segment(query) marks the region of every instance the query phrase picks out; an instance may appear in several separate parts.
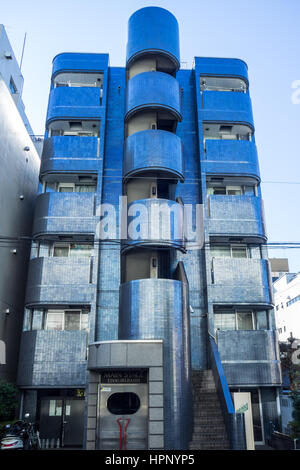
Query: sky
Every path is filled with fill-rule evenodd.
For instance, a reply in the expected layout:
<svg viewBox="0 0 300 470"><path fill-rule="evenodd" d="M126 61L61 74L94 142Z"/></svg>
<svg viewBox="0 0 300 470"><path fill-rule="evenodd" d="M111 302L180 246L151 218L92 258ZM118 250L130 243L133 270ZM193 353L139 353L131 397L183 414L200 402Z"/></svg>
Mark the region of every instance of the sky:
<svg viewBox="0 0 300 470"><path fill-rule="evenodd" d="M14 0L13 5L7 1L2 3L0 22L4 24L16 57L20 62L25 32L26 38L22 67L24 79L23 99L31 125L37 135L43 134L46 114L53 56L61 52L88 52L109 53L111 66L124 66L126 49L128 19L134 11L147 6L160 6L172 12L179 22L181 58L186 68L192 68L194 56L223 57L236 57L246 61L249 69L250 92L254 116L256 140L259 158L268 238L270 242L300 242L300 53L300 0L155 0L53 0L49 2ZM269 249L269 257L289 257L290 272L300 272L300 248L291 250Z"/></svg>

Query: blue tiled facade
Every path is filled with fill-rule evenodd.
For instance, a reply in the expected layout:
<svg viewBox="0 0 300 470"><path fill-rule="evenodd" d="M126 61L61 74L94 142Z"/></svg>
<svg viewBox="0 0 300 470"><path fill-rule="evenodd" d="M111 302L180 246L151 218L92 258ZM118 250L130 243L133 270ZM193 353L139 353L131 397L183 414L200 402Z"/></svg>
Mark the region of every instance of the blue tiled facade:
<svg viewBox="0 0 300 470"><path fill-rule="evenodd" d="M149 7L134 13L129 21L126 67L109 67L107 54L62 53L54 58L40 177L41 188L50 183L74 184L74 190L66 192L40 192L37 199L33 235L40 251L31 258L28 277L26 307L32 316L23 333L18 384L24 389L84 387L87 369L85 350L87 343L123 340L163 340L164 362L164 445L166 449L187 448L189 437L175 431L180 428L187 429L191 421L190 409L179 403L190 401L190 371L211 369L208 341L209 334L217 338L219 351L229 386L260 388L261 396L275 396L272 408L262 405L264 422L271 416L276 422L276 391L280 384L280 370L273 321L273 304L267 255L264 246L266 238L260 187L260 179L246 63L240 60L196 57L194 70L180 70L178 27L176 19L163 8ZM202 242L191 249L182 230L183 219L172 219L165 237L153 235L155 220L141 210L140 239L119 238L121 221L120 197L133 194L128 205L127 229L138 213L130 214L130 208L139 203L147 210L158 204L178 207L180 212L188 204L203 206L204 222L200 228ZM41 319L47 309L89 309L89 333L48 330ZM254 318L258 311L264 311L267 319L265 328L248 330L216 331L215 315L224 309L251 311ZM102 77L102 87L54 86L55 76L70 73L99 73ZM100 121L100 136L64 135L51 134L62 122L74 127ZM243 91L201 89L200 80L202 76L218 79L242 80L246 87ZM99 234L99 222L102 216L101 207L114 207L116 227L115 236L103 241ZM69 251L71 245L94 244L91 256L53 257L55 244ZM213 256L210 247L224 245L231 247L227 257ZM94 192L79 192L76 187L96 177ZM248 256L235 257L233 250L244 246ZM143 255L152 262L149 272L143 268ZM209 128L217 129L218 135L205 134ZM68 353L63 360L58 359L64 347ZM178 275L178 266L184 267L185 277ZM250 129L247 137L237 137L245 129ZM152 192L145 196L147 183Z"/></svg>

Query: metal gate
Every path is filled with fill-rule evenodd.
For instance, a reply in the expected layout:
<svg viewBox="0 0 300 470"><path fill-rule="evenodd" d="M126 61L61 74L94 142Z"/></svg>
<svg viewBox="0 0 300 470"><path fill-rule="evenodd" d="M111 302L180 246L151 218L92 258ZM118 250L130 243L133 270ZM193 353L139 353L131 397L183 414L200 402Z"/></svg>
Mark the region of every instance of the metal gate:
<svg viewBox="0 0 300 470"><path fill-rule="evenodd" d="M148 387L147 383L140 383L136 384L103 384L99 385L98 401L98 437L97 448L111 450L136 450L147 449L148 445Z"/></svg>

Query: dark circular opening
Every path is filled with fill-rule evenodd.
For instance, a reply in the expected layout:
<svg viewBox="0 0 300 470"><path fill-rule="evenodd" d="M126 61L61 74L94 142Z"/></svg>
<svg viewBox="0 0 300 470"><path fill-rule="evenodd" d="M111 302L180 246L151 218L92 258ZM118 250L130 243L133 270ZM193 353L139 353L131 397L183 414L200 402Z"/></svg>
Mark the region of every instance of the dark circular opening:
<svg viewBox="0 0 300 470"><path fill-rule="evenodd" d="M137 412L140 407L140 400L138 396L134 393L128 392L121 393L115 393L110 396L107 401L107 408L112 414L121 415L133 414Z"/></svg>

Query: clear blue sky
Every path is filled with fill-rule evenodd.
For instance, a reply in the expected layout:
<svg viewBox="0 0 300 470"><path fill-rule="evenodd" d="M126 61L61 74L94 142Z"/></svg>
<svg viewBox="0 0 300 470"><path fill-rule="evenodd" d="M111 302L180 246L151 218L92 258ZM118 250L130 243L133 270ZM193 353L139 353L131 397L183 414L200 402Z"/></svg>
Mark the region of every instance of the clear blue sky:
<svg viewBox="0 0 300 470"><path fill-rule="evenodd" d="M161 6L171 11L177 18L180 30L181 60L192 66L194 56L236 57L246 60L249 68L250 90L252 100L262 181L262 186L269 241L300 241L300 223L299 218L300 194L300 104L292 104L292 83L300 78L300 0L294 0L165 0L161 1L137 0L54 0L50 2L16 0L12 2L2 2L0 22L4 24L16 55L20 59L24 35L27 31L27 38L22 70L25 81L23 96L28 117L36 134L43 134L49 91L52 59L58 53L66 51L77 52L109 52L111 66L124 66L127 35L127 20L135 10L147 6ZM270 257L288 256L291 271L300 272L300 249L282 251L269 250ZM271 183L285 181L298 184Z"/></svg>

